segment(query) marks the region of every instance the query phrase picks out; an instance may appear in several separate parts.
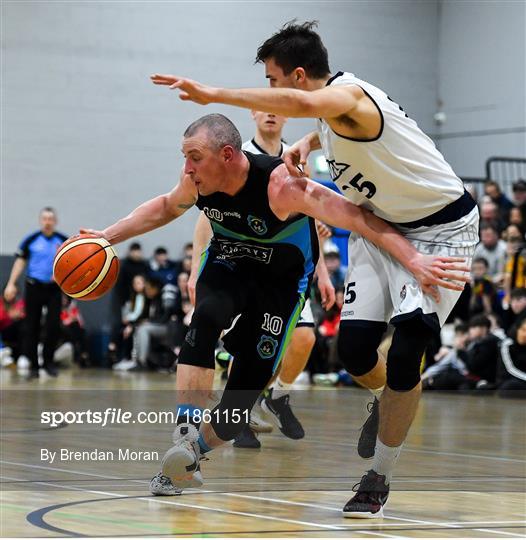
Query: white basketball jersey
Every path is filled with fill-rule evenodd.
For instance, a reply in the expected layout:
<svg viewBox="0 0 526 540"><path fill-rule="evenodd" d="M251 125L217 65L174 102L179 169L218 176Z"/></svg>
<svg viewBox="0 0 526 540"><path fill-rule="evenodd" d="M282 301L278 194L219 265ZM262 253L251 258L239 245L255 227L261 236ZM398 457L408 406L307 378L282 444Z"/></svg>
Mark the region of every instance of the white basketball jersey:
<svg viewBox="0 0 526 540"><path fill-rule="evenodd" d="M462 181L458 178L430 138L421 131L414 120L408 117L404 110L381 90L349 73L340 72L329 81L328 85L359 85L376 105L382 118L380 133L375 139L369 140L354 139L336 134L323 119L318 119L318 132L324 155L327 160L332 178L344 196L356 204L371 210L379 217L394 223L406 223L429 216L461 197L464 191Z"/></svg>
<svg viewBox="0 0 526 540"><path fill-rule="evenodd" d="M250 139L252 140L247 141L242 144L242 150L244 150L254 154L269 154L255 142L255 139ZM281 157L285 150L291 147L282 141L279 157Z"/></svg>

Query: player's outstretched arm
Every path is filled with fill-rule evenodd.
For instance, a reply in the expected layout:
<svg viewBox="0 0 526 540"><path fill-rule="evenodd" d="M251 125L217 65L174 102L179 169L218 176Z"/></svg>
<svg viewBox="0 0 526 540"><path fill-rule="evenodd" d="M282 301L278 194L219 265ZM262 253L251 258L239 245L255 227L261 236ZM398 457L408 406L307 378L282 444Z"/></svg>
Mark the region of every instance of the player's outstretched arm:
<svg viewBox="0 0 526 540"><path fill-rule="evenodd" d="M269 185L269 199L273 210L280 219L286 219L290 214L300 212L333 226L353 231L363 236L391 255L413 274L419 282L424 292L439 300L438 286L454 290L463 290L464 282L469 281L469 269L463 257L434 257L419 253L414 246L395 229L387 223L370 212L355 205L340 195L306 178L290 177L282 165L273 171Z"/></svg>
<svg viewBox="0 0 526 540"><path fill-rule="evenodd" d="M232 89L212 87L187 78L175 75L155 74L150 77L154 84L167 86L173 90L178 90L180 99L186 101L191 101L203 105L218 103L267 112L289 117L306 118L334 118L344 114L351 114L363 97L363 91L356 86L351 85L347 86L327 87L313 91L309 91L287 88L254 88Z"/></svg>
<svg viewBox="0 0 526 540"><path fill-rule="evenodd" d="M163 226L177 218L193 206L197 200L197 190L189 178L182 174L179 184L169 193L161 195L142 204L125 217L101 231L89 229L81 229L80 233L92 233L104 237L112 244L116 244L135 236L140 235Z"/></svg>
<svg viewBox="0 0 526 540"><path fill-rule="evenodd" d="M195 306L195 301L196 285L198 277L201 258L202 254L212 238L213 232L209 221L205 214L201 210L194 229L192 259L191 271L188 282L188 290L191 303Z"/></svg>

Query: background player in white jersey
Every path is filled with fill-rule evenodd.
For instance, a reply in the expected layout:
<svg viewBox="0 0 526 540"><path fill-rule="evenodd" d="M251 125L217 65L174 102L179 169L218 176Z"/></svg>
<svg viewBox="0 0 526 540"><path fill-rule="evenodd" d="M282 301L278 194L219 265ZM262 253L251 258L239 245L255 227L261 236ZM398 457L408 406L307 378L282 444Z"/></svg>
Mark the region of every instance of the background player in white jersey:
<svg viewBox="0 0 526 540"><path fill-rule="evenodd" d="M180 92L180 98L203 104L214 102L271 112L290 117L310 117L318 119L318 129L298 141L284 156L290 175L297 175L297 165L305 163L311 150L322 148L331 170L332 178L347 198L391 222L422 252L471 257L478 238L478 212L474 201L464 190L462 184L433 143L407 114L381 90L349 73L331 74L326 50L318 34L313 31L314 23L297 24L289 23L258 48L257 61L264 62L271 89L229 89L209 87L182 77L153 75L153 83L169 85ZM434 332L438 331L459 297L459 292L443 291L440 304L391 257L357 234L352 234L349 241L349 263L339 340L340 356L355 379L381 397L379 408L379 428L371 469L363 476L355 495L344 507L344 515L350 517L382 517L393 469L416 412L421 390L419 367L422 355ZM386 365L378 358L377 349L389 321L396 326ZM375 433L378 411L376 406L364 428ZM371 438L365 435L361 440L361 455L367 454L370 449L362 447Z"/></svg>
<svg viewBox="0 0 526 540"><path fill-rule="evenodd" d="M309 297L306 302L287 348L285 355L268 389L262 397L261 406L268 413L284 435L292 439L301 439L306 434L300 422L294 414L290 405L290 389L299 374L304 370L315 342L314 321ZM250 111L257 127L253 138L243 143L242 149L254 154L264 154L281 157L285 150L291 147L282 140L282 131L287 120L286 117L258 111ZM201 255L212 237L212 231L208 218L201 212L194 232L192 270L189 282L191 296L195 295L195 285L198 277ZM234 446L242 448L259 448L261 445L254 432L270 431L272 426L263 421L256 412L252 410L250 422L236 437ZM330 309L335 302L335 293L321 255L317 267L318 284L325 309Z"/></svg>

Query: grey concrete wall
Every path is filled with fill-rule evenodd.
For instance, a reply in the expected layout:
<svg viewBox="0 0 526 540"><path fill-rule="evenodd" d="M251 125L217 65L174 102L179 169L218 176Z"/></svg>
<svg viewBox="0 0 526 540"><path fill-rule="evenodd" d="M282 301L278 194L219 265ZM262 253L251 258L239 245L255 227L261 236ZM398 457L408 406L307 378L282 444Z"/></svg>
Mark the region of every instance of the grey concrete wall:
<svg viewBox="0 0 526 540"><path fill-rule="evenodd" d="M182 131L191 121L208 112L225 112L238 126L244 138L252 137L253 127L248 111L216 106L203 107L178 101L174 93L152 86L147 76L153 72L180 73L215 85L264 86L263 67L252 65L257 46L286 21L298 16L302 20L319 19L319 30L329 50L332 70L345 69L387 90L427 132L433 130L432 116L435 110L437 79L438 12L437 1L277 2L54 2L2 2L2 105L3 155L1 177L1 253L11 253L23 235L35 228L39 208L50 203L58 209L61 230L70 235L83 226L102 228L131 210L141 201L167 191L176 183L182 160L179 148ZM175 259L183 243L190 239L196 212L191 210L181 221L142 238L147 253L158 244L166 245ZM291 142L314 126L311 120L290 120L284 134Z"/></svg>
<svg viewBox="0 0 526 540"><path fill-rule="evenodd" d="M526 157L526 2L508 0L471 2L453 1L446 0L439 3L439 52L438 95L442 103L441 110L446 113L447 121L438 131L445 138L438 141L440 148L457 173L464 176L484 176L484 161L491 156Z"/></svg>

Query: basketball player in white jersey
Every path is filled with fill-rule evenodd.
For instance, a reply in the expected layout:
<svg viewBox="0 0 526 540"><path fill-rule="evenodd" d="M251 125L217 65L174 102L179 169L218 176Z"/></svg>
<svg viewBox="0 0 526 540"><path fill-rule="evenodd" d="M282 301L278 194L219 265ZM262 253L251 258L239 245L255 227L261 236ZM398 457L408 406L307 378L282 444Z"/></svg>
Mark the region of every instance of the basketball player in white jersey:
<svg viewBox="0 0 526 540"><path fill-rule="evenodd" d="M261 400L261 407L268 413L284 435L292 439L302 439L305 434L303 427L293 412L290 405L290 389L295 380L305 367L315 342L314 323L310 300L307 299L276 377ZM258 111L250 111L257 127L254 138L243 143L242 149L254 154L264 154L281 157L285 151L291 147L282 140L282 131L287 120L286 117ZM189 281L189 290L194 294L199 270L201 254L206 248L212 236L212 230L206 215L201 212L195 227L193 242L194 247L191 275ZM253 432L271 431L272 426L262 421L258 414L252 411L250 422L235 439L234 446L241 448L260 448L261 444ZM331 282L322 256L320 256L317 267L318 284L325 309L330 309L335 302L335 292Z"/></svg>
<svg viewBox="0 0 526 540"><path fill-rule="evenodd" d="M317 130L305 136L285 153L284 159L290 174L296 176L312 150L321 148L329 164L332 177L344 196L392 224L423 253L471 258L478 239L478 210L459 179L432 142L398 104L391 100L385 92L349 73L330 74L327 51L314 29L315 23L296 24L292 21L258 48L257 61L264 62L271 89L230 89L209 87L183 77L154 75L151 81L179 90L181 99L203 104L214 102L270 112L290 117L311 117L317 119ZM461 293L442 289L440 302L390 256L354 232L349 239L349 264L339 338L339 354L353 378L368 388L379 398L379 426L372 464L343 510L345 517L382 517L394 466L416 412L421 390L419 366L423 353L434 332L438 332ZM389 321L395 328L386 366L378 357L377 349ZM376 406L364 428L376 432L378 411ZM363 446L370 437L361 437L362 455L370 454Z"/></svg>

